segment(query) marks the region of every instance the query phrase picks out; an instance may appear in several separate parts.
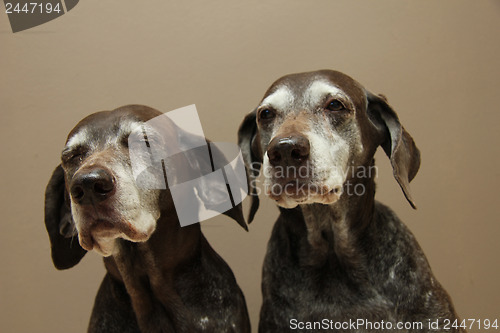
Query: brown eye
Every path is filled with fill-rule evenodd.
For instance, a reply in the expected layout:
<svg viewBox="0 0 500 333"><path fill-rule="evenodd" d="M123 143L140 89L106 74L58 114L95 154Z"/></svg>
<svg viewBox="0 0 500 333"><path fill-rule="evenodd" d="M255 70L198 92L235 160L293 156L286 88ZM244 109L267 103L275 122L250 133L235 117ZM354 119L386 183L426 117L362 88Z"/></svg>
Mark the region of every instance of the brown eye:
<svg viewBox="0 0 500 333"><path fill-rule="evenodd" d="M331 100L333 101L329 102L326 108L327 110L334 111L341 111L345 110L345 108L343 104L338 100Z"/></svg>
<svg viewBox="0 0 500 333"><path fill-rule="evenodd" d="M62 154L61 158L63 163L71 163L69 164L79 163L84 159L86 152L84 149L80 148L75 148L77 149L68 149L63 151Z"/></svg>
<svg viewBox="0 0 500 333"><path fill-rule="evenodd" d="M63 163L76 163L80 162L83 158L82 154L78 153L74 153L70 154L67 154L62 156L62 159Z"/></svg>
<svg viewBox="0 0 500 333"><path fill-rule="evenodd" d="M264 109L259 112L259 120L269 120L274 118L275 116L275 112L272 110L268 109Z"/></svg>

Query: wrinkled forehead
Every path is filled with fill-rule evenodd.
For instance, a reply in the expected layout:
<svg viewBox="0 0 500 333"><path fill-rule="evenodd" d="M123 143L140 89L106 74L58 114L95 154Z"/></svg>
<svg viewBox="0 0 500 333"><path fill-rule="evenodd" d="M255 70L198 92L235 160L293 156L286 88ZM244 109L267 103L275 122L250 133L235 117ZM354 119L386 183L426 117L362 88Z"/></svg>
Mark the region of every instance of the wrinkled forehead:
<svg viewBox="0 0 500 333"><path fill-rule="evenodd" d="M138 120L130 119L126 119L121 121L119 126L116 126L111 123L93 124L81 125L76 127L69 135L66 143L66 147L71 147L91 145L96 145L102 143L112 143L111 141L128 136L133 131L141 126L142 122Z"/></svg>
<svg viewBox="0 0 500 333"><path fill-rule="evenodd" d="M326 70L324 71L319 71L287 75L277 80L267 91L260 105L272 106L277 109L283 110L287 110L300 108L305 109L312 109L325 102L329 98L338 98L343 99L349 102L357 109L363 109L366 105L366 96L365 89L357 82L345 74L339 72Z"/></svg>
<svg viewBox="0 0 500 333"><path fill-rule="evenodd" d="M111 111L104 111L92 114L80 121L70 133L67 138L66 147L70 147L86 145L96 145L102 143L108 143L128 137L131 133L144 131L144 127L148 127L149 131L160 130L160 126L165 127L165 131L169 131L172 124L168 123L164 124L156 120L155 126L148 126L147 122L157 116L162 114L160 112L152 109L143 109L139 110L123 108Z"/></svg>

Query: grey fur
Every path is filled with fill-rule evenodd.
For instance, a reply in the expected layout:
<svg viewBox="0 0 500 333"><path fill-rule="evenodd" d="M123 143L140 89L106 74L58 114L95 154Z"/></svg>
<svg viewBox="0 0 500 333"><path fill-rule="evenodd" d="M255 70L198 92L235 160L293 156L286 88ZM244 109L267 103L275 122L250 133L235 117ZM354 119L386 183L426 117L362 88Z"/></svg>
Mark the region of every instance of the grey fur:
<svg viewBox="0 0 500 333"><path fill-rule="evenodd" d="M212 248L202 233L199 223L181 228L169 189L159 191L157 198L150 204L160 212L153 232L146 241L131 241L120 238L115 239L116 251L104 259L106 273L96 297L88 329L88 333L107 332L177 332L250 333L250 324L244 297L229 266ZM71 205L78 206L85 212L91 211L100 217L107 216L114 231L127 223L132 225L137 221L123 221L115 216L121 211L122 197L114 192L119 192L117 184L114 191L98 194L107 198L93 199L89 204L76 200L72 185L79 172L88 174L96 169L102 169L112 175L116 175L110 166L111 161L121 167L130 169L129 145L124 144L129 134L123 129L128 121L145 122L160 115L159 111L141 105L129 105L111 111L92 114L80 122L70 134L90 132L78 146L81 156L63 162L55 170L46 189L45 212L45 224L50 238L53 262L57 269L67 269L76 265L87 252L78 241L80 230L75 229L75 218L72 214ZM225 213L246 228L240 204L231 210ZM78 221L82 225L91 223L94 229L103 225L102 220L94 220L85 216ZM165 134L171 136L172 143L180 133L173 126ZM178 171L183 169L187 160L183 159L181 164L168 164L169 168ZM129 182L125 191L132 192L137 183ZM90 158L95 158L93 164L82 167ZM137 207L145 210L143 199ZM102 155L105 145L113 145ZM113 177L117 183L123 178ZM211 163L199 159L198 163ZM186 133L183 138L190 139Z"/></svg>
<svg viewBox="0 0 500 333"><path fill-rule="evenodd" d="M292 209L280 208L281 213L273 229L264 263L262 284L263 302L260 315L259 332L311 332L316 330L296 326L298 322L305 324L323 323L324 319L331 320L330 325L361 319L375 323L422 323L422 328L387 330L394 332L444 332L443 325L457 319L450 297L435 278L423 252L412 234L391 210L374 199L375 183L373 174L365 178L349 174L345 183L361 184L366 191L361 195L348 195L344 192L337 201L327 205L319 203L300 204ZM276 81L268 90L264 98L284 85L292 92L297 109L273 110L282 118L291 113L305 112L312 118L322 117L326 112L320 104L305 110L302 101L305 89L313 82L322 80L340 89L351 104L343 113L329 113L324 117L329 120L330 130L346 140L350 148L347 157L353 167L374 167L373 157L378 146L382 146L391 161L395 176L410 204L415 206L409 190L409 183L416 174L420 163L420 154L411 137L401 125L396 115L383 96L372 95L353 79L339 72L325 70L314 72L288 75ZM239 131L239 142L248 167L256 162L262 162L264 154L270 150L271 133L277 132L272 120L258 120L262 105L247 116ZM380 332L384 329L365 326L337 328L325 325L321 331L344 332ZM302 136L307 137L307 133L293 129L286 137ZM248 175L251 182L255 177L255 170ZM436 329L429 324L437 321L440 327ZM258 205L254 204L251 213L252 217ZM275 122L282 127L283 121ZM355 150L362 145L362 151ZM301 179L305 182L315 180Z"/></svg>

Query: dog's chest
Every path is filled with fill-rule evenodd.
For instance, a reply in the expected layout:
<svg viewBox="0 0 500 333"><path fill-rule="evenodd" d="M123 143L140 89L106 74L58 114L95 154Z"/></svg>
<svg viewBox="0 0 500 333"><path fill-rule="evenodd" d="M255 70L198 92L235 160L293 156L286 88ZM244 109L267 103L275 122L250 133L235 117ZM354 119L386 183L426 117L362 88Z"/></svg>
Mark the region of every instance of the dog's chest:
<svg viewBox="0 0 500 333"><path fill-rule="evenodd" d="M373 321L393 319L392 311L394 306L390 300L379 292L375 287L367 286L361 287L351 282L339 272L334 270L328 273L306 268L285 269L274 276L265 277L272 292L267 295L270 301L275 304L270 310L275 312L274 316L283 317L280 321L287 324L292 317L300 321L320 321L324 319L336 321L343 321L355 318L361 318Z"/></svg>
<svg viewBox="0 0 500 333"><path fill-rule="evenodd" d="M289 233L280 228L284 225L278 222L273 236L270 241L263 272L263 288L264 304L261 313L261 319L264 323L268 320L274 324L281 323L283 329L291 327L290 320L294 319L301 322L320 322L324 320L336 322L350 321L354 318L369 320L375 322L396 320L395 307L389 296L385 294L380 284L372 283L357 283L340 263L331 263L323 265L311 266L306 265L309 258L299 249L307 246L307 239L294 233Z"/></svg>

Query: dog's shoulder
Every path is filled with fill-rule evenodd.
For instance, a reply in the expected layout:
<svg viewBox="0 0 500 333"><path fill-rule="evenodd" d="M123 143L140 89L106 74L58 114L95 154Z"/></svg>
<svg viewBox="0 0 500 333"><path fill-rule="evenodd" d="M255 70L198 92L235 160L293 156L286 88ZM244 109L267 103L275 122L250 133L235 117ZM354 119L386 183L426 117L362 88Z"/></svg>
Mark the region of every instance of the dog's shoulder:
<svg viewBox="0 0 500 333"><path fill-rule="evenodd" d="M211 246L203 235L201 241L201 250L199 256L195 256L193 260L178 269L175 278L175 287L184 304L190 309L192 319L196 327L203 330L212 331L227 331L234 327L245 328L249 327L245 298L237 283L234 275L228 264L222 258Z"/></svg>
<svg viewBox="0 0 500 333"><path fill-rule="evenodd" d="M101 284L95 300L91 318L89 323L88 332L96 333L99 332L112 332L135 333L140 331L138 325L135 314L133 310L130 298L126 290L124 285L116 280L108 273L104 278Z"/></svg>
<svg viewBox="0 0 500 333"><path fill-rule="evenodd" d="M448 295L434 276L427 259L415 237L409 229L396 215L390 208L383 204L377 202L373 224L374 229L370 232L372 244L370 254L369 267L376 284L381 288L380 292L386 295L402 308L406 307L410 309L416 306L427 309L433 309L428 313L442 313L444 318L451 314L455 316L453 308L450 306L451 302Z"/></svg>
<svg viewBox="0 0 500 333"><path fill-rule="evenodd" d="M369 254L378 268L377 271L394 269L398 267L402 270L410 271L419 269L430 270L428 263L422 250L415 237L408 227L404 224L391 208L377 201L375 205L375 210L372 223L368 228L364 242L370 243L370 249Z"/></svg>

